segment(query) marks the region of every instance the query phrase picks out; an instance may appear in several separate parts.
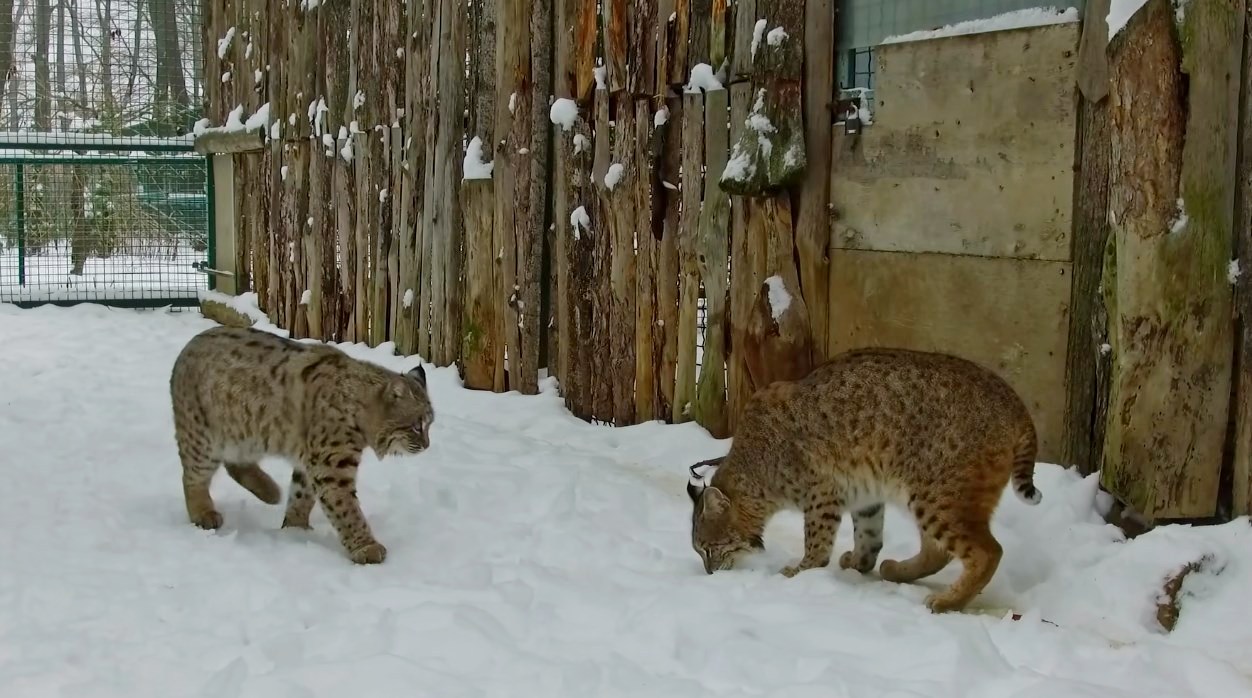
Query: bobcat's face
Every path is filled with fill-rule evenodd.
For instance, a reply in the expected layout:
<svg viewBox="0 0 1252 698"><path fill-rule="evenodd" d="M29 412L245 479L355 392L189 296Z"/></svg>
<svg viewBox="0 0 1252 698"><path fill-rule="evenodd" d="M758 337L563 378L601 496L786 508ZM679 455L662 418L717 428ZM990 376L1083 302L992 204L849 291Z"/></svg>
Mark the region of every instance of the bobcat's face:
<svg viewBox="0 0 1252 698"><path fill-rule="evenodd" d="M381 417L375 450L380 456L418 454L430 446L430 428L434 420L434 412L427 393L425 370L420 365L407 373L394 378L383 388Z"/></svg>
<svg viewBox="0 0 1252 698"><path fill-rule="evenodd" d="M733 505L722 491L714 487L699 489L689 484L688 492L693 501L692 532L692 547L701 558L706 573L712 575L715 571L732 569L739 558L749 553L764 549L761 537L746 531L740 526Z"/></svg>

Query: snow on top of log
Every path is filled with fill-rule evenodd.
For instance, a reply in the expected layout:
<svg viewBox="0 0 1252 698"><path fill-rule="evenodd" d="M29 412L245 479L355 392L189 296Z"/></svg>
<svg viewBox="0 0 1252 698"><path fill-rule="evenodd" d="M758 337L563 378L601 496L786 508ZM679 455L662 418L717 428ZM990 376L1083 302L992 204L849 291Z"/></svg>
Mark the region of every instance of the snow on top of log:
<svg viewBox="0 0 1252 698"><path fill-rule="evenodd" d="M1148 0L1111 0L1107 20L1109 41L1122 30L1133 16L1146 4Z"/></svg>
<svg viewBox="0 0 1252 698"><path fill-rule="evenodd" d="M944 26L936 29L917 31L906 34L886 37L880 44L904 43L990 32L1062 24L1080 21L1077 8L1071 7L1062 10L1052 7L1040 7L1013 11L987 18L966 21ZM1113 0L1114 4L1125 0ZM1129 0L1136 3L1141 0Z"/></svg>

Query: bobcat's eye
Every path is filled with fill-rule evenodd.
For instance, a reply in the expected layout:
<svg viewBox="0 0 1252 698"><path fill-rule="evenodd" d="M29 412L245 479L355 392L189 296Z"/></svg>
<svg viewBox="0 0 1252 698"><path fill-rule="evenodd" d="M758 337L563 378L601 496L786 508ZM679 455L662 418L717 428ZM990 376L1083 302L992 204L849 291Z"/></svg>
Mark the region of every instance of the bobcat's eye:
<svg viewBox="0 0 1252 698"><path fill-rule="evenodd" d="M424 424L419 422L412 427L413 432L419 435L423 433L424 428Z"/></svg>

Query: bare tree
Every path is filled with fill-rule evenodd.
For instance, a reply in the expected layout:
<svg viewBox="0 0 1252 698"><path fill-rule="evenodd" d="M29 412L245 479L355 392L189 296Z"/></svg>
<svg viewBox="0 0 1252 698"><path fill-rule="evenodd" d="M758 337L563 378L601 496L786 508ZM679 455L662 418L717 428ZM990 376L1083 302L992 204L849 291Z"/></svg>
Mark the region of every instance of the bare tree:
<svg viewBox="0 0 1252 698"><path fill-rule="evenodd" d="M35 94L34 117L36 130L51 131L51 82L49 52L52 8L49 0L36 0L35 28L36 40L33 53L33 60L35 68Z"/></svg>
<svg viewBox="0 0 1252 698"><path fill-rule="evenodd" d="M190 101L183 68L178 29L173 3L168 0L149 0L148 6L150 19L156 46L156 93L153 105L155 113L154 119L163 133L172 133L184 128L190 108Z"/></svg>
<svg viewBox="0 0 1252 698"><path fill-rule="evenodd" d="M4 86L14 76L16 66L14 60L14 49L17 19L14 15L14 0L0 0L0 87Z"/></svg>

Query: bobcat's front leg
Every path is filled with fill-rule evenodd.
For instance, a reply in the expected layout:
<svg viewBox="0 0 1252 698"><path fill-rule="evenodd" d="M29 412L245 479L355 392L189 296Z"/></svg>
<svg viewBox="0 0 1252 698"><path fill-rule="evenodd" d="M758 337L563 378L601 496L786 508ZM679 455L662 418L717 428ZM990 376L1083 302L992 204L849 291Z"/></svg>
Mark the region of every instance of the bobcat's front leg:
<svg viewBox="0 0 1252 698"><path fill-rule="evenodd" d="M780 573L789 578L805 570L824 567L830 563L835 538L842 514L840 503L833 497L811 500L805 508L804 517L805 553L799 564L786 567Z"/></svg>
<svg viewBox="0 0 1252 698"><path fill-rule="evenodd" d="M353 562L360 564L374 564L384 562L387 550L375 539L361 510L355 487L355 480L360 458L358 454L314 459L309 471L317 498Z"/></svg>

